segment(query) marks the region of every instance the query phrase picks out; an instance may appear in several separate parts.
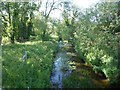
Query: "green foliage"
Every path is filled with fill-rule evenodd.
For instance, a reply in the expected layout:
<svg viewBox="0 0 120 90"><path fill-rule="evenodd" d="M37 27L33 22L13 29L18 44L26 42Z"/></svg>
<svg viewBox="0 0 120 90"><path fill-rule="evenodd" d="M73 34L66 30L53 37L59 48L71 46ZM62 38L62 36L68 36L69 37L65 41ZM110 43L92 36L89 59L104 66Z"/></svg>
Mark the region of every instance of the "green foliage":
<svg viewBox="0 0 120 90"><path fill-rule="evenodd" d="M50 81L50 77L52 70L53 64L53 52L55 49L56 45L54 43L50 42L43 42L45 43L37 42L33 42L29 44L23 44L5 45L3 47L3 66L2 70L3 75L2 79L3 83L2 83L4 88L28 88L26 87L35 88L46 88L51 87ZM27 51L28 53L28 59L25 61L24 62L22 58L24 54L24 51Z"/></svg>
<svg viewBox="0 0 120 90"><path fill-rule="evenodd" d="M3 2L2 5L2 12L1 10L2 14L3 18L2 17L3 31L2 29L3 36L6 36L10 38L11 39L11 43L14 43L15 39L16 40L20 42L26 41L30 39L30 35L32 35L33 24L32 21L33 15L33 11L37 10L38 9L36 4L33 1L31 5L29 2L21 2L23 3L15 2ZM7 13L3 13L3 11L5 12Z"/></svg>
<svg viewBox="0 0 120 90"><path fill-rule="evenodd" d="M68 42L73 44L76 51L79 55L80 58L84 60L86 64L89 64L93 66L93 70L97 73L102 72L106 73L104 74L109 78L111 85L115 85L117 82L119 86L120 67L119 69L120 63L120 57L119 53L120 51L119 47L120 41L120 23L119 4L113 3L99 3L92 7L82 11L71 3L69 0L68 2L60 3L60 5L64 4L64 9L62 13L62 21L52 19L49 16L52 10L56 9L57 4L54 2L50 4L50 2L46 2L46 8L44 12L40 11L39 14L33 11L39 11L39 5L33 2L32 4L28 2L21 3L17 2L4 2L0 4L1 10L2 33L3 37L3 44L8 43L9 39L13 44L15 39L18 43L19 42L38 40L49 41L47 42L42 42L27 44L3 45L3 86L6 87L44 87L50 87L50 83L49 81L52 68L52 54L55 49L53 43L49 42L50 41L57 43L59 37ZM76 73L74 76L70 76L68 80L66 79L64 83L65 87L92 87L92 85L88 83L86 79L80 80ZM22 58L24 51L28 51L28 61L23 62ZM51 7L50 11L46 9L48 9L49 3ZM69 82L72 80L74 82Z"/></svg>
<svg viewBox="0 0 120 90"><path fill-rule="evenodd" d="M81 56L85 58L85 60L86 64L90 64L92 65L95 72L99 72L103 71L108 78L109 78L111 82L115 80L112 77L116 76L118 72L116 71L120 68L117 68L117 64L118 60L117 55L117 46L119 42L119 37L120 33L118 32L114 32L116 26L117 28L118 26L117 21L119 24L119 19L117 15L117 5L113 3L103 3L96 5L96 7L92 9L88 9L89 12L86 12L85 15L80 17L84 20L83 21L79 21L80 29L79 27L75 36L76 40L76 50L80 55ZM94 18L92 21L91 18L94 17ZM110 18L113 17L112 19ZM112 24L112 29L111 27ZM104 17L103 15L104 13ZM113 14L110 14L111 13Z"/></svg>

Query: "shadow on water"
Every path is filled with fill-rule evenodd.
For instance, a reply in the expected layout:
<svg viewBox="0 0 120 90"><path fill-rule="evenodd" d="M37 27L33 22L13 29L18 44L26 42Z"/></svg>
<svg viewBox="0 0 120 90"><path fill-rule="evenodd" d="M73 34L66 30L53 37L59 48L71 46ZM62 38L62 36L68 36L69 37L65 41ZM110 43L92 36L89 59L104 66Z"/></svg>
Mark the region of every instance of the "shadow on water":
<svg viewBox="0 0 120 90"><path fill-rule="evenodd" d="M109 79L105 77L107 76L103 75L105 74L101 72L102 73L95 73L95 71L94 71L92 66L91 65L87 65L83 63L77 63L76 61L75 65L76 63L76 70L73 72L78 73L76 74L80 77L78 78L82 78L80 79L88 77L91 81L90 82L94 85L91 87L100 88L107 88L109 85ZM80 82L81 84L81 81Z"/></svg>

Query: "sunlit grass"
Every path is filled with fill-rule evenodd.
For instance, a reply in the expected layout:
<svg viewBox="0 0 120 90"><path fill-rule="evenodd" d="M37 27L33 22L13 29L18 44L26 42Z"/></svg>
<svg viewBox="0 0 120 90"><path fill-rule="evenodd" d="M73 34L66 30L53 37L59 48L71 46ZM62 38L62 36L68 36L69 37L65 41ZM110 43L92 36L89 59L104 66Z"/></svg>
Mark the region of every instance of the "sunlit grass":
<svg viewBox="0 0 120 90"><path fill-rule="evenodd" d="M50 76L52 71L53 63L53 52L56 48L56 45L54 43L50 42L45 42L37 41L35 42L28 42L20 44L21 43L17 44L11 45L13 44L3 45L3 70L2 68L3 74L3 87L20 88L20 87L27 88L27 87L34 88L44 88L51 87L50 80ZM22 58L24 54L24 51L27 51L28 53L28 59L24 61Z"/></svg>
<svg viewBox="0 0 120 90"><path fill-rule="evenodd" d="M17 43L15 44L21 44L32 45L37 44L43 42L41 41L36 41L30 42L32 41L28 41L24 43L15 42Z"/></svg>

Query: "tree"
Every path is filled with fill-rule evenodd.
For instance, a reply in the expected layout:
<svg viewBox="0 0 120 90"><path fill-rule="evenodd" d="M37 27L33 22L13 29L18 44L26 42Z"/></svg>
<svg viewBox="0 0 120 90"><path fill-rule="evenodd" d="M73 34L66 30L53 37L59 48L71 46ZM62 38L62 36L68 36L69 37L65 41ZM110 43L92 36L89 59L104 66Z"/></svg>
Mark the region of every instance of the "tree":
<svg viewBox="0 0 120 90"><path fill-rule="evenodd" d="M2 42L2 33L0 33L0 46ZM1 31L2 27L0 23L0 25L0 32L3 32Z"/></svg>
<svg viewBox="0 0 120 90"><path fill-rule="evenodd" d="M33 16L34 16L33 12L36 10L38 10L39 5L38 7L35 3L31 2L33 3L25 2L23 3L21 3L21 7L20 12L21 16L20 14L19 19L18 27L19 27L18 31L17 40L21 42L29 40L30 36L31 34L32 36L33 24Z"/></svg>
<svg viewBox="0 0 120 90"><path fill-rule="evenodd" d="M0 36L0 46L2 42L2 24L1 17L0 20L0 33L1 31ZM0 17L2 16L0 12ZM0 10L1 12L1 8L0 6Z"/></svg>
<svg viewBox="0 0 120 90"><path fill-rule="evenodd" d="M75 41L74 35L76 31L76 20L78 19L79 13L79 8L78 8L74 5L71 4L71 2L64 2L64 9L63 13L62 13L65 24L67 26L68 30L68 36L69 34L68 38L68 42L69 42L74 45L74 39Z"/></svg>
<svg viewBox="0 0 120 90"><path fill-rule="evenodd" d="M1 9L2 16L3 20L2 18L3 26L3 32L5 32L10 39L12 44L16 40L20 42L24 42L23 41L29 40L30 36L32 33L33 24L32 21L33 15L33 11L38 10L38 9L37 5L33 2L29 3L31 2L6 2L2 3L2 11Z"/></svg>
<svg viewBox="0 0 120 90"><path fill-rule="evenodd" d="M51 0L47 0L45 3L45 8L43 12L44 22L43 22L45 27L44 27L42 35L42 39L44 40L47 33L47 29L48 25L47 25L49 17L52 11L56 9L59 9L59 6L61 2L60 2L57 0L58 1L52 0L52 2L49 1Z"/></svg>
<svg viewBox="0 0 120 90"><path fill-rule="evenodd" d="M86 64L90 64L93 66L93 70L98 73L102 71L109 80L110 78L110 83L120 83L115 79L112 77L116 77L117 79L117 75L119 76L118 70L119 72L118 65L119 61L118 52L117 50L119 50L118 45L119 47L119 35L120 35L118 31L116 31L116 28L119 27L119 18L117 15L118 11L118 7L116 3L100 3L95 6L95 7L85 10L85 12L82 12L82 14L78 21L78 26L76 26L77 30L76 31L76 37L75 35L76 40L75 43L76 47L75 47L77 52L79 53L80 57L82 57L85 61Z"/></svg>

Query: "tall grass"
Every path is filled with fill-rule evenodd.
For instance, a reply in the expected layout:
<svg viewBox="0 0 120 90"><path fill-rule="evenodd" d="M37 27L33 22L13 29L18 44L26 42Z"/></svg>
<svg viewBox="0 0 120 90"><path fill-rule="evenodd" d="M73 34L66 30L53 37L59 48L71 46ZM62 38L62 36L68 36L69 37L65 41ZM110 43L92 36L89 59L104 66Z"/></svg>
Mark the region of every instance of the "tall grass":
<svg viewBox="0 0 120 90"><path fill-rule="evenodd" d="M34 42L36 43L31 42L33 43L17 44L13 44L15 45L10 44L6 45L3 45L3 60L2 77L3 87L6 88L40 88L47 88L51 87L50 80L50 76L52 71L53 63L53 52L56 48L56 47L55 43L49 42ZM28 54L27 60L23 60L22 58L24 54L24 51L26 51L28 52L27 56Z"/></svg>

